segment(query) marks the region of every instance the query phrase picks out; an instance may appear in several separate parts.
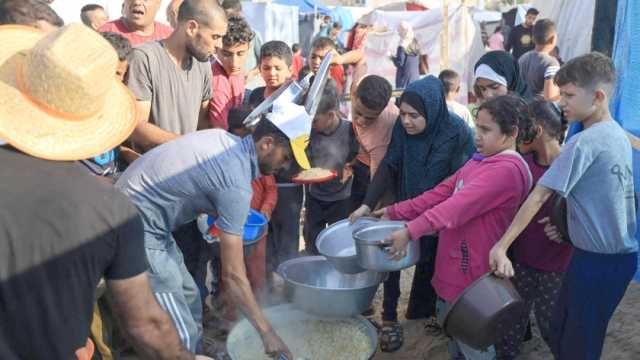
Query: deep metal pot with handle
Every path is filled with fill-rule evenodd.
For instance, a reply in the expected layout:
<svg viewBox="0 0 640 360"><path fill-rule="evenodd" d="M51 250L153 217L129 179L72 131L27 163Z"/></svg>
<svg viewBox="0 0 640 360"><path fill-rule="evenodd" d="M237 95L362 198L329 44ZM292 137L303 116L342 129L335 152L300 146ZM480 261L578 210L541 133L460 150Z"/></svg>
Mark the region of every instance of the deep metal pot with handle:
<svg viewBox="0 0 640 360"><path fill-rule="evenodd" d="M378 222L378 218L364 217L357 220L355 223L351 224L348 218L337 222L329 226L320 233L316 239L316 246L320 254L326 257L338 271L347 274L354 274L367 271L359 265L353 235L357 231L367 226Z"/></svg>
<svg viewBox="0 0 640 360"><path fill-rule="evenodd" d="M416 264L420 258L420 240L410 241L407 246L407 253L405 257L399 260L392 260L390 252L391 245L384 242L385 238L394 232L405 227L405 223L398 221L381 221L366 226L354 233L358 263L363 268L374 271L385 272L398 271L412 266Z"/></svg>

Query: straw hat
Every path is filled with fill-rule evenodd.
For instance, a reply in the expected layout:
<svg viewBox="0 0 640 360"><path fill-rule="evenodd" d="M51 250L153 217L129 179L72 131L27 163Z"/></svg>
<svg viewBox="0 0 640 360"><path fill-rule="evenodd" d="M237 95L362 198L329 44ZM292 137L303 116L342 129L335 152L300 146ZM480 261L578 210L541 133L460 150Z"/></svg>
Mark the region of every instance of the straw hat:
<svg viewBox="0 0 640 360"><path fill-rule="evenodd" d="M114 48L96 32L80 24L71 24L47 35L33 28L13 25L0 26L0 111L0 138L21 151L35 157L53 160L76 160L89 158L102 153L122 143L130 134L136 125L135 108L135 99L126 87L115 76L118 59Z"/></svg>

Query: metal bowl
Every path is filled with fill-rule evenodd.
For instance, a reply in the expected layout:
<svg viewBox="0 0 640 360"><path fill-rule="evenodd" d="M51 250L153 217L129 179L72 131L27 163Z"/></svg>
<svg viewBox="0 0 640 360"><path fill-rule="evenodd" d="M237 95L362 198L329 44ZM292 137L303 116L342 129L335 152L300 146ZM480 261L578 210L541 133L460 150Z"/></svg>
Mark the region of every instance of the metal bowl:
<svg viewBox="0 0 640 360"><path fill-rule="evenodd" d="M366 271L366 269L362 268L358 263L353 233L363 228L364 226L372 224L379 220L375 218L364 217L359 219L352 225L348 219L339 221L331 225L322 231L316 239L316 246L320 254L326 257L338 271L347 274L354 274Z"/></svg>
<svg viewBox="0 0 640 360"><path fill-rule="evenodd" d="M279 266L277 272L285 281L287 298L298 308L309 313L326 317L348 317L360 314L369 308L379 284L386 279L387 274L369 271L353 274L344 274L336 270L330 262L323 256L312 256L288 260Z"/></svg>
<svg viewBox="0 0 640 360"><path fill-rule="evenodd" d="M478 279L466 288L462 294L456 299L445 316L443 327L448 335L455 337L473 348L482 350L495 343L505 335L510 329L504 325L512 323L514 318L520 317L526 310L524 302L511 282L507 279L497 277L490 272Z"/></svg>
<svg viewBox="0 0 640 360"><path fill-rule="evenodd" d="M272 326L279 335L284 337L283 340L290 348L293 353L294 357L305 356L294 346L299 338L293 340L286 338L286 327L293 322L302 321L313 321L317 320L328 321L336 321L306 313L295 308L290 304L283 304L264 309L263 311ZM253 360L257 360L264 357L250 357L256 353L254 344L262 350L262 346L260 337L255 329L248 320L243 319L234 326L227 338L227 350L230 357L234 360L251 358ZM347 320L354 322L357 326L370 340L370 346L369 351L354 359L350 358L348 360L371 359L377 348L377 331L373 325L363 317L358 315ZM314 336L312 333L310 341L315 343L322 342L322 339L318 339L319 335ZM327 349L327 355L326 360L335 360L336 356L330 354L330 349ZM315 358L312 360L325 360Z"/></svg>
<svg viewBox="0 0 640 360"><path fill-rule="evenodd" d="M368 270L383 272L387 272L398 271L412 266L416 264L420 257L420 240L410 241L407 246L407 253L405 257L399 260L392 260L389 253L390 245L383 243L384 239L389 235L395 231L404 228L404 222L394 221L380 221L377 223L366 226L360 230L354 233L358 263L362 267Z"/></svg>

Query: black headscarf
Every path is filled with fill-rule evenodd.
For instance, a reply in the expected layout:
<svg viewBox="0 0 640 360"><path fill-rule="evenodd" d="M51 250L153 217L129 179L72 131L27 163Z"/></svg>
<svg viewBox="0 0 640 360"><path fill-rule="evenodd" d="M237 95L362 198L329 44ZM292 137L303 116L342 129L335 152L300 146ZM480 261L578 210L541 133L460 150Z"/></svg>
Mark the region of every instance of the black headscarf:
<svg viewBox="0 0 640 360"><path fill-rule="evenodd" d="M519 95L526 100L532 100L533 96L520 72L518 61L510 54L504 51L497 50L495 51L491 51L485 54L479 59L474 68L475 71L481 64L486 64L498 74L506 79L507 83L507 87L509 91Z"/></svg>
<svg viewBox="0 0 640 360"><path fill-rule="evenodd" d="M401 122L397 120L392 133L392 140L384 160L399 174L398 200L404 200L418 195L437 183L450 174L441 174L431 169L429 160L433 143L438 139L455 137L459 131L459 124L455 123L449 114L442 84L440 80L432 75L411 83L404 90L400 103L406 103L412 107L426 119L426 128L421 134L408 135Z"/></svg>

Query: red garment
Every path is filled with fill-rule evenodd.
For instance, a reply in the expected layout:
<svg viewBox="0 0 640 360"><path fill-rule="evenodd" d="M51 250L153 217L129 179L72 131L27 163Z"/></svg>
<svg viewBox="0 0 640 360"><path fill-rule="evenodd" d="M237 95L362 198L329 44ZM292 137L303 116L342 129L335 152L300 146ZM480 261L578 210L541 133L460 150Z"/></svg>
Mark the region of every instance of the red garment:
<svg viewBox="0 0 640 360"><path fill-rule="evenodd" d="M550 216L552 208L552 201L547 201L514 243L512 247L513 251L513 259L518 262L538 270L549 272L564 272L568 266L573 252L572 246L567 243L560 244L548 239L544 231L544 224L539 224L538 221L546 217ZM549 167L540 165L536 163L533 154L525 157L531 171L534 183L537 183Z"/></svg>
<svg viewBox="0 0 640 360"><path fill-rule="evenodd" d="M154 22L154 33L149 36L143 36L134 32L128 28L122 18L108 22L99 28L98 32L114 32L119 34L128 39L133 47L149 41L161 40L167 38L172 34L173 30L171 27L158 22Z"/></svg>
<svg viewBox="0 0 640 360"><path fill-rule="evenodd" d="M292 61L291 69L292 73L292 78L294 79L298 79L299 74L300 70L304 67L304 58L299 54L293 56Z"/></svg>
<svg viewBox="0 0 640 360"><path fill-rule="evenodd" d="M244 96L245 84L245 77L241 74L228 76L220 63L214 60L212 63L212 92L213 96L209 102L208 113L209 124L213 128L221 128L228 131L228 114L231 109L242 105Z"/></svg>
<svg viewBox="0 0 640 360"><path fill-rule="evenodd" d="M330 76L336 81L338 92L341 96L343 93L344 86L345 80L345 76L343 67L340 65L334 64L336 65L331 65L330 70Z"/></svg>
<svg viewBox="0 0 640 360"><path fill-rule="evenodd" d="M350 36L350 44L348 44L348 48L352 50L364 50L368 34L368 30L358 27L352 31L352 36Z"/></svg>
<svg viewBox="0 0 640 360"><path fill-rule="evenodd" d="M253 196L251 202L251 208L262 213L269 219L277 202L277 189L275 177L271 175L256 178L252 183ZM255 294L264 288L266 284L266 253L267 233L258 241L250 255L245 258L245 264L247 273L247 277ZM224 317L228 320L235 320L236 312L235 304L231 303L225 293L225 287L221 281L221 294L225 303Z"/></svg>
<svg viewBox="0 0 640 360"><path fill-rule="evenodd" d="M468 285L489 271L489 252L509 226L521 204L527 197L533 183L530 172L524 159L513 150L482 159L474 157L453 175L432 189L413 199L398 203L388 208L389 217L393 220L410 220L406 225L412 239L416 240L425 235L439 233L439 237L434 275L432 281L436 293L447 302L453 302Z"/></svg>

